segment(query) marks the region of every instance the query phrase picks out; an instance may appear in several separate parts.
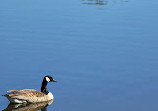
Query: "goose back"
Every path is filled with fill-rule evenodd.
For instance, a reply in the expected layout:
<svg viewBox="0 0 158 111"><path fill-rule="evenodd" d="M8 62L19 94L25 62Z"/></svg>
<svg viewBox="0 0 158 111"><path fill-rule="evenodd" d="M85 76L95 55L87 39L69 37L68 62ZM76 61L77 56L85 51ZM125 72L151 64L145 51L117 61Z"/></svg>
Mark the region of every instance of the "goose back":
<svg viewBox="0 0 158 111"><path fill-rule="evenodd" d="M11 90L7 92L11 92L3 96L6 96L9 100L12 99L25 100L30 103L34 103L46 101L52 100L52 98L49 98L49 96L41 92L31 89L26 89L22 90Z"/></svg>

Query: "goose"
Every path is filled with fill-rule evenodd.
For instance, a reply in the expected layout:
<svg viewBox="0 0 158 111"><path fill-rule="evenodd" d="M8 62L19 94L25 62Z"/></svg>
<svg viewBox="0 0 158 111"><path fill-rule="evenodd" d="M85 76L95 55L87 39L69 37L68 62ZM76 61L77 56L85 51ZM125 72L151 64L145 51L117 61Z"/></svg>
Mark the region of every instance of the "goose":
<svg viewBox="0 0 158 111"><path fill-rule="evenodd" d="M10 93L3 95L1 96L5 96L10 102L11 103L20 103L18 104L25 103L36 103L48 101L53 100L54 98L53 94L47 90L47 83L50 82L56 82L56 80L52 77L48 75L44 77L43 80L41 87L41 92L33 89L29 89L17 90L12 90L6 91Z"/></svg>

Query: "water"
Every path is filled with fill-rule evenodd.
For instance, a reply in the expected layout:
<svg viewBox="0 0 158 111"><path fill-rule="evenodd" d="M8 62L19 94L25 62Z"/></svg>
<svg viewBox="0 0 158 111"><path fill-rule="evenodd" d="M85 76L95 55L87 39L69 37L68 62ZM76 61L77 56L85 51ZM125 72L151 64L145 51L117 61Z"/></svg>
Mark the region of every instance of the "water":
<svg viewBox="0 0 158 111"><path fill-rule="evenodd" d="M94 111L98 110L119 111L140 111L157 111L158 95L158 72L157 68L158 64L158 40L157 36L158 22L158 18L157 9L158 1L154 0L95 0L71 0L67 1L63 0L54 1L50 0L1 0L0 3L0 75L0 95L5 94L7 90L14 89L26 89L24 88L40 90L41 81L45 75L52 75L59 83L53 83L48 85L48 89L54 94L55 98L53 103L47 107L47 111L81 111ZM7 99L3 97L0 97L0 110L5 109L9 103Z"/></svg>

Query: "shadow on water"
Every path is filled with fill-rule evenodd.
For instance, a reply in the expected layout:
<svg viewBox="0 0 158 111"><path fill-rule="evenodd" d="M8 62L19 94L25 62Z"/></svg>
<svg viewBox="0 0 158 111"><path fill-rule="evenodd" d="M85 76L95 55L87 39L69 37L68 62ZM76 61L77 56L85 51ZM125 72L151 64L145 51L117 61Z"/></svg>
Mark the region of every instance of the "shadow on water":
<svg viewBox="0 0 158 111"><path fill-rule="evenodd" d="M29 104L9 104L7 108L1 111L36 111L40 110L43 111L47 111L47 105L48 107L51 103L52 105L53 100L51 101L39 103Z"/></svg>
<svg viewBox="0 0 158 111"><path fill-rule="evenodd" d="M112 3L119 2L115 0L110 1L108 0L107 0L80 0L83 2L81 4L94 5L108 5L109 2L114 2ZM121 2L128 2L128 0L119 0L120 3Z"/></svg>

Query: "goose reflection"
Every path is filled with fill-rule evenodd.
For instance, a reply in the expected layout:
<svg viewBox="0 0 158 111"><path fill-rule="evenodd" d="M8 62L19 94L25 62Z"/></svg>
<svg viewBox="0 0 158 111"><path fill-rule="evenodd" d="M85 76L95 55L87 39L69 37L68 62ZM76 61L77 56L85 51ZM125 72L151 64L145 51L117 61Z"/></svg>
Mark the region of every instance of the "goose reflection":
<svg viewBox="0 0 158 111"><path fill-rule="evenodd" d="M108 1L104 0L81 0L84 2L81 4L94 5L107 5Z"/></svg>
<svg viewBox="0 0 158 111"><path fill-rule="evenodd" d="M52 105L53 100L51 100L51 101L39 103L29 104L9 104L7 108L1 111L36 111L40 110L43 111L47 111L47 105L48 107L51 103Z"/></svg>
<svg viewBox="0 0 158 111"><path fill-rule="evenodd" d="M110 0L112 1L108 0L80 0L83 2L81 4L94 5L107 5L111 3L114 4L120 2L128 2L128 0Z"/></svg>

